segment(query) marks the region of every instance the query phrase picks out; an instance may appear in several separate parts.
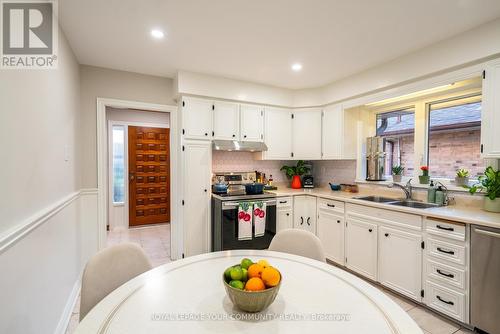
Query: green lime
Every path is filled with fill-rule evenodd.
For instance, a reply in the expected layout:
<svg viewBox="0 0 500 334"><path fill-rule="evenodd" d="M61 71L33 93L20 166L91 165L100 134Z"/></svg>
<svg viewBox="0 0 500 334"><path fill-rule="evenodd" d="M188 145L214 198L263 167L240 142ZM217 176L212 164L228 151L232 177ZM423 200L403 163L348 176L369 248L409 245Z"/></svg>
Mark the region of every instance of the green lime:
<svg viewBox="0 0 500 334"><path fill-rule="evenodd" d="M243 259L242 259L241 263L241 267L244 269L248 269L248 267L250 267L253 263L250 259L246 258L245 258Z"/></svg>
<svg viewBox="0 0 500 334"><path fill-rule="evenodd" d="M246 282L248 279L248 274L247 269L242 268L244 269L242 269L243 276L241 280L241 281Z"/></svg>
<svg viewBox="0 0 500 334"><path fill-rule="evenodd" d="M234 267L230 267L226 269L224 273L224 276L227 282L229 282L231 280L231 276L230 273L233 268Z"/></svg>
<svg viewBox="0 0 500 334"><path fill-rule="evenodd" d="M242 290L244 289L244 283L242 281L238 280L234 280L230 281L229 285L233 287L234 288Z"/></svg>
<svg viewBox="0 0 500 334"><path fill-rule="evenodd" d="M242 279L243 277L243 272L241 268L237 267L233 267L230 272L230 276L232 280L236 280L238 281Z"/></svg>

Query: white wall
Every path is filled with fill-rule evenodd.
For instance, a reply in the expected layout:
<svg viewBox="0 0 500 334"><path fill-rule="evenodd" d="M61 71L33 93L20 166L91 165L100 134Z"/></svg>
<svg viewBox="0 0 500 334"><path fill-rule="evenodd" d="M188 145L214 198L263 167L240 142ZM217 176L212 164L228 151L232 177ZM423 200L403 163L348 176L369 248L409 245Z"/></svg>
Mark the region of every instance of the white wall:
<svg viewBox="0 0 500 334"><path fill-rule="evenodd" d="M81 156L79 152L79 67L62 31L59 31L59 68L54 70L16 70L0 71L0 139L2 143L0 172L0 269L0 333L53 333L64 328L66 319L60 316L72 306L67 303L78 291L78 283L83 263L93 251L91 242L96 236L86 234L86 225L95 219L95 194L91 191L81 196ZM66 145L69 149L69 162L64 159Z"/></svg>

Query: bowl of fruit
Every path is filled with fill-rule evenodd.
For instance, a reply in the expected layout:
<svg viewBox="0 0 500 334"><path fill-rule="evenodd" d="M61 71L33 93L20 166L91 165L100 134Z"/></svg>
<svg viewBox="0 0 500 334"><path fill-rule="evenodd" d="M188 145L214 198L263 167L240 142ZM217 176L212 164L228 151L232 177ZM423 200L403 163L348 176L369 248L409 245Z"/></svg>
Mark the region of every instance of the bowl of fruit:
<svg viewBox="0 0 500 334"><path fill-rule="evenodd" d="M227 295L234 305L240 309L247 312L259 312L265 309L271 305L277 296L281 283L282 277L280 272L269 264L266 260L261 260L255 263L247 258L243 258L241 262L226 269L223 275L223 282Z"/></svg>

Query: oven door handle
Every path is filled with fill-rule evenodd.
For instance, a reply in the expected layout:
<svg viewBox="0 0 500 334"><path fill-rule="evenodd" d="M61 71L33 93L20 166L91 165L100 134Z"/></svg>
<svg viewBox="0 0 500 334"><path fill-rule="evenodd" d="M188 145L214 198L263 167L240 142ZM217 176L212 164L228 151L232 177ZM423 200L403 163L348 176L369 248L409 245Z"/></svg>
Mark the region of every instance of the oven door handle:
<svg viewBox="0 0 500 334"><path fill-rule="evenodd" d="M223 202L222 205L222 209L225 210L229 210L237 208L240 202ZM276 200L270 200L268 201L261 201L268 206L276 206ZM253 202L248 202L251 203L255 203Z"/></svg>

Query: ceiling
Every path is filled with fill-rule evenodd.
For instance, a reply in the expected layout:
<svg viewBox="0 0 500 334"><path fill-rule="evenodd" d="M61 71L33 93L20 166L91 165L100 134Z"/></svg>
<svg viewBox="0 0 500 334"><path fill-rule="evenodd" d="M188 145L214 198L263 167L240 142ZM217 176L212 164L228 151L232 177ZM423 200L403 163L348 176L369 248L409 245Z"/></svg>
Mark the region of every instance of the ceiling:
<svg viewBox="0 0 500 334"><path fill-rule="evenodd" d="M311 88L323 85L378 65L500 17L500 1L495 0L303 0L130 0L60 0L59 5L60 22L80 63L90 65L168 77L173 77L179 69L293 89ZM163 40L155 40L149 35L152 28L162 29L166 35ZM295 61L304 64L301 72L293 72L290 68Z"/></svg>

